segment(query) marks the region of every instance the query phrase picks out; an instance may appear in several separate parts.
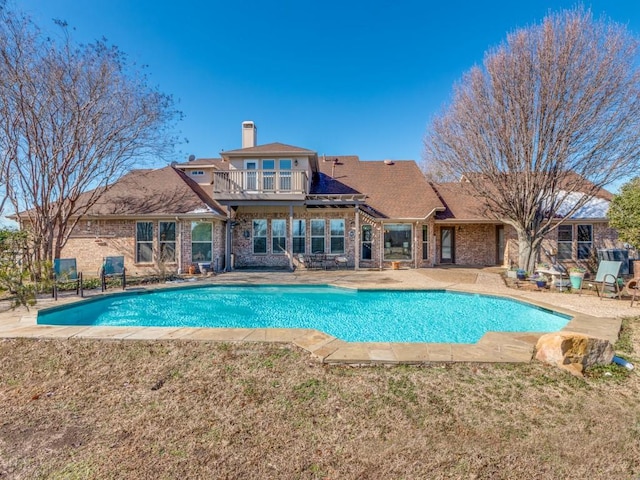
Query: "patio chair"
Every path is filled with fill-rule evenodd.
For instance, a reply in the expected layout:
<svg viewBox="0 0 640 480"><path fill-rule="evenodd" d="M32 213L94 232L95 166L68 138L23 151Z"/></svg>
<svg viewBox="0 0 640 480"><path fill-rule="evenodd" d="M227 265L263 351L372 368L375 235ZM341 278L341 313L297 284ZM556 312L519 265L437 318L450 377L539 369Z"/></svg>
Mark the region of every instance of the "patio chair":
<svg viewBox="0 0 640 480"><path fill-rule="evenodd" d="M78 273L76 259L74 258L70 258L68 259L54 259L53 270L53 281L52 296L56 301L58 298L58 285L61 283L65 283L76 282L76 295L83 296L83 287L82 272Z"/></svg>
<svg viewBox="0 0 640 480"><path fill-rule="evenodd" d="M334 259L337 268L340 269L340 268L347 269L348 267L348 258L345 256L336 256Z"/></svg>
<svg viewBox="0 0 640 480"><path fill-rule="evenodd" d="M619 261L608 261L604 260L599 263L595 279L591 282L583 282L582 285L587 283L590 288L595 288L597 294L601 300L606 293L613 298L617 296L620 300L622 297L622 292L618 283L618 277L622 263ZM581 285L580 292L583 290Z"/></svg>
<svg viewBox="0 0 640 480"><path fill-rule="evenodd" d="M103 293L107 288L107 279L119 277L122 279L122 289L126 289L126 270L124 266L124 256L109 256L104 258L100 273L102 289Z"/></svg>
<svg viewBox="0 0 640 480"><path fill-rule="evenodd" d="M637 297L640 290L640 280L637 278L633 278L627 282L626 287L627 292L631 297L631 302L630 307L633 307L634 301L636 301L636 297Z"/></svg>

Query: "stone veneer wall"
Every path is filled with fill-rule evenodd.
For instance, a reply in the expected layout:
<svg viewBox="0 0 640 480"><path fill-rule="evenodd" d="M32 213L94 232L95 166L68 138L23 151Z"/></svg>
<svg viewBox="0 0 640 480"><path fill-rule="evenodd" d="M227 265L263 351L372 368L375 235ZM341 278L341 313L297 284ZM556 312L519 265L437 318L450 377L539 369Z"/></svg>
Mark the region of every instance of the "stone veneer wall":
<svg viewBox="0 0 640 480"><path fill-rule="evenodd" d="M92 220L79 222L61 253L62 258L76 258L79 271L83 272L84 276L98 276L102 264L103 258L107 256L125 256L125 266L129 275L150 275L157 274L162 271L176 273L180 266L185 271L191 263L191 220L181 220L177 221L173 218L157 220L142 219L136 220ZM159 251L158 230L158 221L176 221L176 258L181 261L160 265L157 261L151 264L135 264L135 229L136 221L154 221L154 258ZM219 268L224 268L224 225L222 221L214 220L212 263L215 267L215 259L219 257Z"/></svg>

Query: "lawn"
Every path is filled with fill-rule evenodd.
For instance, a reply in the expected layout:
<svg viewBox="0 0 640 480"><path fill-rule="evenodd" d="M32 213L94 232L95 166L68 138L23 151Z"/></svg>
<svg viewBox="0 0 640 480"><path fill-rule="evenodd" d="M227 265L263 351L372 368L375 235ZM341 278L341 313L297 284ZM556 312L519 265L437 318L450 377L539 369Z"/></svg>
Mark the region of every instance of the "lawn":
<svg viewBox="0 0 640 480"><path fill-rule="evenodd" d="M25 479L143 478L302 479L405 479L420 478L531 479L638 478L640 474L640 382L637 374L613 365L592 370L585 381L543 364L513 365L460 364L361 368L319 365L303 351L288 345L215 343L174 341L112 341L8 339L0 341L0 478ZM626 334L618 346L632 361L640 361L640 317L625 321Z"/></svg>

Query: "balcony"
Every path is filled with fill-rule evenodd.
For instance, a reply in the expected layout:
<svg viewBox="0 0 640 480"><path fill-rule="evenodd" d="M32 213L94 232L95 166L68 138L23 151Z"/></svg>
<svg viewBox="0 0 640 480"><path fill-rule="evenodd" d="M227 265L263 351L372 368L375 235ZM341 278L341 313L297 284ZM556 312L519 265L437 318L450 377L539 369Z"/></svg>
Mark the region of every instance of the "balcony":
<svg viewBox="0 0 640 480"><path fill-rule="evenodd" d="M250 201L255 200L304 200L307 191L308 181L307 171L297 170L242 170L214 171L213 184L213 198L222 201L227 200L231 201L236 200Z"/></svg>

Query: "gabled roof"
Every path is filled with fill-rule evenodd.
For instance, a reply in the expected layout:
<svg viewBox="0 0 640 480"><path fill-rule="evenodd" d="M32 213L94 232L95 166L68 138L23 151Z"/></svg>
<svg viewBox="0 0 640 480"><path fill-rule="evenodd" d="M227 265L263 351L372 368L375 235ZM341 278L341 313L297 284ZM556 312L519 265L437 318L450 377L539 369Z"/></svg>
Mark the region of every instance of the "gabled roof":
<svg viewBox="0 0 640 480"><path fill-rule="evenodd" d="M86 215L95 216L131 216L154 215L211 214L218 216L225 216L225 212L204 191L200 186L181 171L170 166L159 169L153 170L134 170L125 175L109 186L98 202L89 209ZM79 198L80 203L89 196L90 191Z"/></svg>
<svg viewBox="0 0 640 480"><path fill-rule="evenodd" d="M433 184L433 187L440 197L446 209L436 215L436 220L470 222L493 222L497 220L490 213L483 198L477 195L468 181ZM577 220L595 219L599 220L605 218L613 194L601 188L593 198L571 216L570 219ZM578 192L570 193L558 210L559 215L563 215L585 194ZM560 183L566 185L575 177L569 175ZM560 195L567 195L567 192L559 191Z"/></svg>
<svg viewBox="0 0 640 480"><path fill-rule="evenodd" d="M437 193L445 206L445 210L437 213L436 220L475 221L488 221L495 220L486 210L485 202L476 195L471 184L465 181L458 182L431 184Z"/></svg>
<svg viewBox="0 0 640 480"><path fill-rule="evenodd" d="M325 161L319 161L319 172L312 185L311 194L319 195L332 194L350 194L357 193L366 194L366 204L363 208L371 215L378 218L399 219L424 219L435 211L445 208L414 161L396 161L392 162L376 161L360 161L357 156L325 156Z"/></svg>
<svg viewBox="0 0 640 480"><path fill-rule="evenodd" d="M262 154L266 153L271 154L280 154L291 155L295 154L308 156L312 155L316 155L316 152L306 149L277 142L251 147L221 152L221 156L234 156L243 155Z"/></svg>

